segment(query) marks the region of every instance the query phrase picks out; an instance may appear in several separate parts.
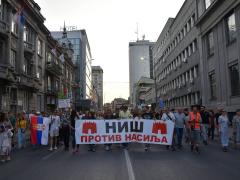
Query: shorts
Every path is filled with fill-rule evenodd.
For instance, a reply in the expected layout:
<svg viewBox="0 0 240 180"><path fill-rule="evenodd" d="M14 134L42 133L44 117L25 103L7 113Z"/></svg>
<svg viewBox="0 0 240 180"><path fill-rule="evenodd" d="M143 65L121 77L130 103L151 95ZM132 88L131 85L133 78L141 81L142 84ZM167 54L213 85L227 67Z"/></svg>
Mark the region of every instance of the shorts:
<svg viewBox="0 0 240 180"><path fill-rule="evenodd" d="M58 137L59 135L59 129L52 129L54 130L50 130L50 137Z"/></svg>

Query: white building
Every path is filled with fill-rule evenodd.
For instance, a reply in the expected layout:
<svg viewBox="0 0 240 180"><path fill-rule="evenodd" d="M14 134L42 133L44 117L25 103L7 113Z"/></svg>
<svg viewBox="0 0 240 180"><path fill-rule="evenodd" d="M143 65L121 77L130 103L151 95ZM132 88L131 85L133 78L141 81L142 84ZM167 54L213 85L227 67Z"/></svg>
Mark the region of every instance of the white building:
<svg viewBox="0 0 240 180"><path fill-rule="evenodd" d="M135 84L139 81L141 77L144 77L153 78L153 66L152 47L153 47L155 43L147 40L137 40L139 41L129 43L129 74L130 88L129 86L130 94L130 104L134 107L136 106L136 102L134 89Z"/></svg>

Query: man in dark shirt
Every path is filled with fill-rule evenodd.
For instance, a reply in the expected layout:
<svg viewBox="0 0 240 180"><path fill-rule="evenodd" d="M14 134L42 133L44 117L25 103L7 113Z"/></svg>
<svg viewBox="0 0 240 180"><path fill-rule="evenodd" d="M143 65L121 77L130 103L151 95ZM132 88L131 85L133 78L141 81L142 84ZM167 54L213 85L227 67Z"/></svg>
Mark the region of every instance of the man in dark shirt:
<svg viewBox="0 0 240 180"><path fill-rule="evenodd" d="M143 119L148 119L146 120L153 119L153 113L151 112L149 107L147 106L146 106L143 111L142 118ZM150 146L150 144L145 144L145 146L144 150L147 151L149 150Z"/></svg>

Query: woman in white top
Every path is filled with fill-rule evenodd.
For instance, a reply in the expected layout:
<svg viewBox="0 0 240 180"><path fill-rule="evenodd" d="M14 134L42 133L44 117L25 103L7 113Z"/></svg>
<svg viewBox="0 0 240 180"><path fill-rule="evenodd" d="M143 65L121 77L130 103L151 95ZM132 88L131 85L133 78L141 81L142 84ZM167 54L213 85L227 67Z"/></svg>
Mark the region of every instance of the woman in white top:
<svg viewBox="0 0 240 180"><path fill-rule="evenodd" d="M219 120L219 130L220 134L221 142L223 149L224 152L227 152L227 148L229 144L229 120L227 114L228 113L224 110L222 110L222 115L220 116L218 122Z"/></svg>

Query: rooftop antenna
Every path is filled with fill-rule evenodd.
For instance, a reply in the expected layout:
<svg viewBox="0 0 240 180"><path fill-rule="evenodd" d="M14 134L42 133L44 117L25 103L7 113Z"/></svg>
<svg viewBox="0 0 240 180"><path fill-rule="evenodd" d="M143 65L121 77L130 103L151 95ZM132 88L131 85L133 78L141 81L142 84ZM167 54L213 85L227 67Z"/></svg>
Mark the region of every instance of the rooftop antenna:
<svg viewBox="0 0 240 180"><path fill-rule="evenodd" d="M67 32L65 24L65 20L64 22L63 33L63 38L67 38Z"/></svg>
<svg viewBox="0 0 240 180"><path fill-rule="evenodd" d="M135 33L137 36L137 41L139 41L139 26L138 28L139 24L137 22L137 28Z"/></svg>

